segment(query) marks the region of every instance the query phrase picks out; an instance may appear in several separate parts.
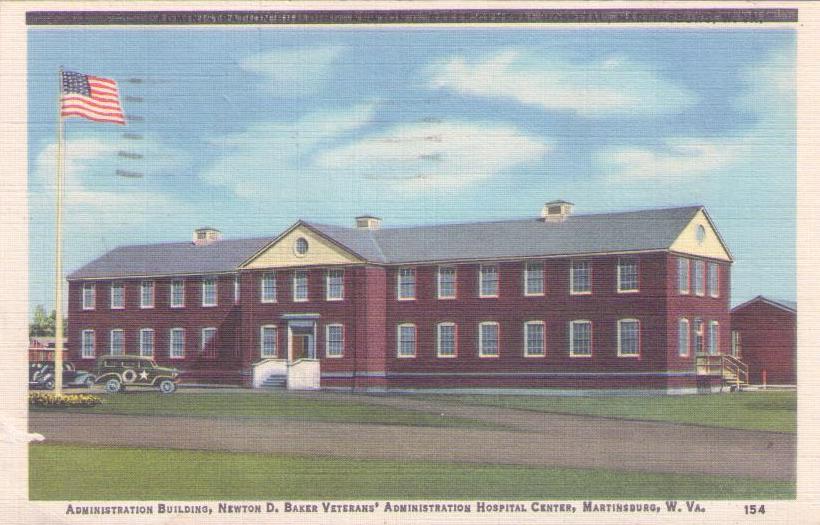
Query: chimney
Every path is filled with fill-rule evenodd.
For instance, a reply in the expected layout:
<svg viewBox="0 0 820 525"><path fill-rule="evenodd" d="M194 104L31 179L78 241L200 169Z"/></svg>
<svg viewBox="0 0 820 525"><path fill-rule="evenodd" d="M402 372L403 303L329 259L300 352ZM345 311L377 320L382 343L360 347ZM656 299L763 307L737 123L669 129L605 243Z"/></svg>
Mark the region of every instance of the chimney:
<svg viewBox="0 0 820 525"><path fill-rule="evenodd" d="M220 231L211 227L202 227L193 231L193 245L200 246L208 245L221 240L222 236Z"/></svg>
<svg viewBox="0 0 820 525"><path fill-rule="evenodd" d="M553 200L545 203L542 209L541 216L545 222L562 222L571 215L572 211L573 203L561 200Z"/></svg>
<svg viewBox="0 0 820 525"><path fill-rule="evenodd" d="M377 230L380 228L381 223L382 219L374 216L366 215L355 217L356 225L356 229Z"/></svg>

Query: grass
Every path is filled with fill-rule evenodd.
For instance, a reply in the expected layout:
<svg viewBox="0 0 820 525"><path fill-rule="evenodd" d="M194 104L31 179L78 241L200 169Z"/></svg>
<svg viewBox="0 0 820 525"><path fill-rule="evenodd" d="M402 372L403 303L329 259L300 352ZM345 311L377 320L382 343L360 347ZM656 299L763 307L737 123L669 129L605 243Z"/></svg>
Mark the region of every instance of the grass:
<svg viewBox="0 0 820 525"><path fill-rule="evenodd" d="M572 414L641 420L659 421L738 429L774 431L795 433L797 424L796 417L797 397L794 391L772 391L768 392L747 392L727 394L672 396L560 396L466 395L443 395L422 397L448 403L456 403L472 405L484 405L551 413Z"/></svg>
<svg viewBox="0 0 820 525"><path fill-rule="evenodd" d="M481 498L507 500L546 499L554 500L603 499L794 499L795 483L712 476L624 472L601 470L520 467L403 461L370 460L185 450L96 447L52 444L31 444L29 485L31 500L198 500L202 499L269 500L302 500L335 499L348 500L423 499L453 500Z"/></svg>
<svg viewBox="0 0 820 525"><path fill-rule="evenodd" d="M173 395L165 395L155 392L136 392L124 394L102 395L103 403L94 407L78 409L57 408L62 412L77 412L85 414L136 415L145 416L241 417L276 418L351 423L494 429L503 429L500 425L468 418L446 417L431 413L369 404L365 401L335 401L326 399L302 397L283 393L247 393L237 392L189 393ZM31 407L32 411L56 410Z"/></svg>

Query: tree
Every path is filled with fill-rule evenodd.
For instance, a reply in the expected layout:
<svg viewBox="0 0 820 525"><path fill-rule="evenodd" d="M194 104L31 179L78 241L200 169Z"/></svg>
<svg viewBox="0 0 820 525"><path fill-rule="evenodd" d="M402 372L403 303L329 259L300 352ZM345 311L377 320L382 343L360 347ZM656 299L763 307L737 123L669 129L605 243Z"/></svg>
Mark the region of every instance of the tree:
<svg viewBox="0 0 820 525"><path fill-rule="evenodd" d="M46 314L45 308L41 305L36 305L32 322L30 323L29 334L30 337L46 336L55 336L56 318L56 313L53 309L50 314ZM64 334L67 333L67 320L64 320Z"/></svg>

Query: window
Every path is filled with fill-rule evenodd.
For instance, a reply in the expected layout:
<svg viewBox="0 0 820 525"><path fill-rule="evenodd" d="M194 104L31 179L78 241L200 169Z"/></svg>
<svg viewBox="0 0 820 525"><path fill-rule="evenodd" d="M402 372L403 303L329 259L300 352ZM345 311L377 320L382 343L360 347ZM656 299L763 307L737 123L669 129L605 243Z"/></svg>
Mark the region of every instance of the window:
<svg viewBox="0 0 820 525"><path fill-rule="evenodd" d="M540 357L545 356L545 325L543 321L529 321L524 324L524 337L525 341L524 354L525 357Z"/></svg>
<svg viewBox="0 0 820 525"><path fill-rule="evenodd" d="M326 326L326 348L325 355L329 358L338 358L343 357L344 349L344 327L340 324L330 324Z"/></svg>
<svg viewBox="0 0 820 525"><path fill-rule="evenodd" d="M139 346L139 352L141 356L153 357L154 353L154 329L140 329Z"/></svg>
<svg viewBox="0 0 820 525"><path fill-rule="evenodd" d="M304 302L308 301L308 271L304 270L295 270L293 276L293 298L294 302Z"/></svg>
<svg viewBox="0 0 820 525"><path fill-rule="evenodd" d="M617 292L622 293L635 292L639 291L639 279L638 258L618 258L617 279Z"/></svg>
<svg viewBox="0 0 820 525"><path fill-rule="evenodd" d="M683 258L678 258L678 291L680 295L686 295L690 293L690 263L689 259Z"/></svg>
<svg viewBox="0 0 820 525"><path fill-rule="evenodd" d="M141 285L140 302L140 308L154 308L154 281L142 281Z"/></svg>
<svg viewBox="0 0 820 525"><path fill-rule="evenodd" d="M115 329L110 331L110 354L118 356L124 355L124 334L123 330L119 329Z"/></svg>
<svg viewBox="0 0 820 525"><path fill-rule="evenodd" d="M121 283L112 283L110 289L110 305L111 309L120 309L124 308L124 285Z"/></svg>
<svg viewBox="0 0 820 525"><path fill-rule="evenodd" d="M442 358L451 358L456 357L457 353L456 344L457 331L455 323L445 322L437 324L437 357Z"/></svg>
<svg viewBox="0 0 820 525"><path fill-rule="evenodd" d="M438 299L451 299L456 298L457 289L456 286L456 277L457 275L455 267L439 267L438 272Z"/></svg>
<svg viewBox="0 0 820 525"><path fill-rule="evenodd" d="M525 295L530 296L539 296L544 294L544 268L542 263L526 263L525 270Z"/></svg>
<svg viewBox="0 0 820 525"><path fill-rule="evenodd" d="M202 281L202 306L206 307L217 306L217 280L213 278L207 278Z"/></svg>
<svg viewBox="0 0 820 525"><path fill-rule="evenodd" d="M276 302L277 292L277 286L275 273L271 272L266 272L261 277L261 302L268 303Z"/></svg>
<svg viewBox="0 0 820 525"><path fill-rule="evenodd" d="M215 341L217 329L210 327L208 328L203 328L201 331L201 350L203 354L213 355L217 352L215 350L216 341Z"/></svg>
<svg viewBox="0 0 820 525"><path fill-rule="evenodd" d="M294 252L299 256L304 256L308 252L309 246L308 242L305 238L301 237L295 241L294 246Z"/></svg>
<svg viewBox="0 0 820 525"><path fill-rule="evenodd" d="M705 265L704 261L699 260L694 262L694 291L696 295L701 296L705 294L705 287L704 279Z"/></svg>
<svg viewBox="0 0 820 525"><path fill-rule="evenodd" d="M694 343L695 351L696 355L704 353L704 330L703 321L700 319L695 319L694 324Z"/></svg>
<svg viewBox="0 0 820 525"><path fill-rule="evenodd" d="M683 318L679 320L678 327L678 352L680 357L688 357L690 353L690 324L688 319Z"/></svg>
<svg viewBox="0 0 820 525"><path fill-rule="evenodd" d="M481 265L480 270L480 297L498 297L499 292L498 267L494 265Z"/></svg>
<svg viewBox="0 0 820 525"><path fill-rule="evenodd" d="M739 331L735 330L731 331L732 339L732 349L731 347L732 356L739 358L742 356L742 348L741 335Z"/></svg>
<svg viewBox="0 0 820 525"><path fill-rule="evenodd" d="M262 358L266 358L275 357L277 354L277 339L278 331L276 326L272 325L265 325L261 327L260 338L260 354Z"/></svg>
<svg viewBox="0 0 820 525"><path fill-rule="evenodd" d="M570 322L570 357L591 357L592 353L592 325L591 321L585 320L578 320Z"/></svg>
<svg viewBox="0 0 820 525"><path fill-rule="evenodd" d="M479 324L479 357L499 357L499 326L497 322L483 322Z"/></svg>
<svg viewBox="0 0 820 525"><path fill-rule="evenodd" d="M326 300L330 301L343 300L344 296L344 269L333 269L327 271L326 280Z"/></svg>
<svg viewBox="0 0 820 525"><path fill-rule="evenodd" d="M179 308L184 307L185 301L185 284L183 280L175 280L171 282L170 305L173 308Z"/></svg>
<svg viewBox="0 0 820 525"><path fill-rule="evenodd" d="M709 324L709 354L716 355L720 353L719 342L719 325L718 321L711 321Z"/></svg>
<svg viewBox="0 0 820 525"><path fill-rule="evenodd" d="M411 358L416 356L416 326L413 324L401 324L398 326L397 341L397 356L400 358Z"/></svg>
<svg viewBox="0 0 820 525"><path fill-rule="evenodd" d="M577 295L582 294L591 294L591 264L587 261L574 261L572 264L570 273L571 289L571 294Z"/></svg>
<svg viewBox="0 0 820 525"><path fill-rule="evenodd" d="M708 268L708 281L709 295L714 298L719 297L719 266L715 263L709 263Z"/></svg>
<svg viewBox="0 0 820 525"><path fill-rule="evenodd" d="M635 319L620 319L617 324L617 332L618 342L617 353L619 357L638 357L640 354L640 322Z"/></svg>
<svg viewBox="0 0 820 525"><path fill-rule="evenodd" d="M400 268L398 275L398 300L413 300L416 296L416 276L414 268Z"/></svg>
<svg viewBox="0 0 820 525"><path fill-rule="evenodd" d="M181 328L174 328L170 330L169 353L170 357L175 359L184 358L185 348L185 331Z"/></svg>
<svg viewBox="0 0 820 525"><path fill-rule="evenodd" d="M95 309L96 295L96 284L92 283L88 283L83 285L82 299L82 310L91 310Z"/></svg>
<svg viewBox="0 0 820 525"><path fill-rule="evenodd" d="M95 330L82 330L81 349L81 354L82 358L95 358Z"/></svg>
<svg viewBox="0 0 820 525"><path fill-rule="evenodd" d="M240 280L238 275L236 275L234 279L234 304L238 304L240 300Z"/></svg>

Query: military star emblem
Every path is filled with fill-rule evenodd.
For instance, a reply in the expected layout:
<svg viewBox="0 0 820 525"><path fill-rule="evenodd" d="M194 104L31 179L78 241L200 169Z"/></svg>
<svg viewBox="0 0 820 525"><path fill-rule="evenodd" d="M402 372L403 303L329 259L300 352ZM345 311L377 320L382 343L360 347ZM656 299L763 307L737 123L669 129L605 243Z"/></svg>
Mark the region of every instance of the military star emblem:
<svg viewBox="0 0 820 525"><path fill-rule="evenodd" d="M144 370L139 373L139 378L142 380L147 380L148 378L148 372Z"/></svg>

